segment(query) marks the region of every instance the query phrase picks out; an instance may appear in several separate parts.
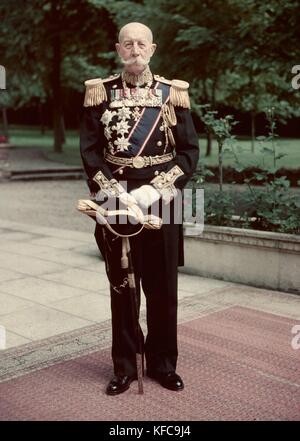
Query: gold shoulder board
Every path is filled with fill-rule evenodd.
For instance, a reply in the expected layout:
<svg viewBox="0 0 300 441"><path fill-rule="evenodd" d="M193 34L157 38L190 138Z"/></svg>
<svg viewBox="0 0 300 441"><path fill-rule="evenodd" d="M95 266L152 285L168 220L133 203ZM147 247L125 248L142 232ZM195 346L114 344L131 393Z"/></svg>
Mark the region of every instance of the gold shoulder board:
<svg viewBox="0 0 300 441"><path fill-rule="evenodd" d="M154 79L159 82L169 85L171 85L171 81L167 79L166 79L163 77L158 75L154 75Z"/></svg>
<svg viewBox="0 0 300 441"><path fill-rule="evenodd" d="M105 87L104 83L117 79L121 74L116 74L104 79L98 78L85 81L86 90L85 94L84 103L84 107L96 106L100 104L104 101L107 101L107 96Z"/></svg>
<svg viewBox="0 0 300 441"><path fill-rule="evenodd" d="M190 108L190 101L188 92L189 84L188 82L176 79L170 80L165 79L165 78L158 75L154 75L154 79L159 82L170 85L170 102L173 106L177 106L185 108Z"/></svg>

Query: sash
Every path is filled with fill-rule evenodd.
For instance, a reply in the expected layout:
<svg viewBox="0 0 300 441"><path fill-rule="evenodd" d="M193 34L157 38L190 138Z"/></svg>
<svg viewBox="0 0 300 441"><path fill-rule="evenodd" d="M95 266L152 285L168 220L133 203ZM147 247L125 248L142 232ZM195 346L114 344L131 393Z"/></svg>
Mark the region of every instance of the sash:
<svg viewBox="0 0 300 441"><path fill-rule="evenodd" d="M141 155L151 136L156 128L161 116L161 107L144 107L142 111L141 116L132 128L129 134L127 139L130 143L130 147L127 152L122 152L122 155L117 155L120 157L135 157ZM162 104L168 103L170 91L170 87L163 83L158 83L155 87L162 91ZM117 170L113 171L113 174L117 172L125 166L120 166Z"/></svg>

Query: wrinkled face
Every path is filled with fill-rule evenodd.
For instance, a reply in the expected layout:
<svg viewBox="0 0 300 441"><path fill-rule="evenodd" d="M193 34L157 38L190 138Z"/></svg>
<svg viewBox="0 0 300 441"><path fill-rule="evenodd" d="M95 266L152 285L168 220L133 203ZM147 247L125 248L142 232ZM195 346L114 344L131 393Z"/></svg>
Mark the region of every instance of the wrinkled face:
<svg viewBox="0 0 300 441"><path fill-rule="evenodd" d="M116 44L117 51L124 65L126 70L136 73L142 72L149 63L152 56L155 50L156 45L152 43L152 34L149 28L139 23L132 23L123 27L120 32L119 39L119 43Z"/></svg>

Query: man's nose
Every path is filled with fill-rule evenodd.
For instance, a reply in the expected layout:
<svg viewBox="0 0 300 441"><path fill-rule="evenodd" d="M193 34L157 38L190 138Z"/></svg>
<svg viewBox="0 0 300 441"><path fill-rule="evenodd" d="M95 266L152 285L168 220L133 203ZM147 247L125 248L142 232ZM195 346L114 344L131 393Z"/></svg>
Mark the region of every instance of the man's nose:
<svg viewBox="0 0 300 441"><path fill-rule="evenodd" d="M139 48L137 44L138 43L134 43L132 47L132 55L135 56L139 55Z"/></svg>

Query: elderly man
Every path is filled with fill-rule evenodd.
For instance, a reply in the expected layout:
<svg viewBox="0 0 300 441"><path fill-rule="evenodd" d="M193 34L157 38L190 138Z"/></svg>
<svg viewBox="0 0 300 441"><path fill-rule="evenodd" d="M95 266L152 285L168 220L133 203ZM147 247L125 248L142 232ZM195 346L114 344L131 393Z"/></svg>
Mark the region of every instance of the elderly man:
<svg viewBox="0 0 300 441"><path fill-rule="evenodd" d="M150 28L140 23L130 23L121 28L116 49L124 66L123 71L106 79L87 80L81 128L81 154L91 193L99 196L117 196L125 204L136 204L144 210L158 205L160 212L166 206L174 211L174 204L196 167L199 155L198 140L189 110L188 83L178 80L170 81L151 72L149 62L156 49ZM184 388L183 380L176 372L178 354L177 339L177 280L178 266L183 265L183 244L182 223L170 216L163 223L161 229L153 230L145 229L139 234L130 238L130 242L137 287L138 307L140 300L140 282L146 298L147 318L147 336L145 342L141 327L139 331L147 366L147 375L167 389L178 391ZM136 358L137 347L136 330L130 302L128 284L120 268L122 241L111 234L107 234L101 225L96 224L95 237L100 250L105 259L107 273L110 283L112 323L112 357L114 368L114 376L106 388L106 394L115 395L124 392L137 377Z"/></svg>

